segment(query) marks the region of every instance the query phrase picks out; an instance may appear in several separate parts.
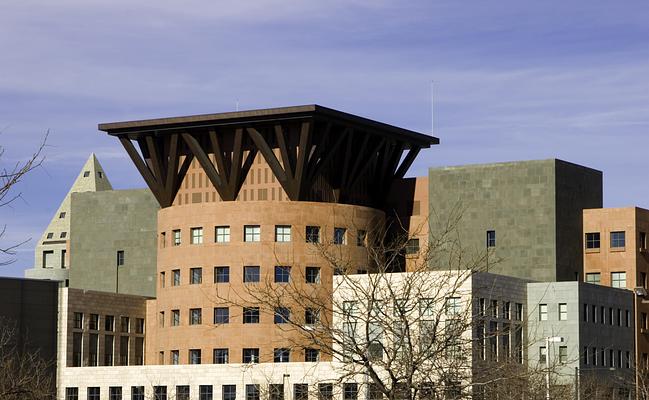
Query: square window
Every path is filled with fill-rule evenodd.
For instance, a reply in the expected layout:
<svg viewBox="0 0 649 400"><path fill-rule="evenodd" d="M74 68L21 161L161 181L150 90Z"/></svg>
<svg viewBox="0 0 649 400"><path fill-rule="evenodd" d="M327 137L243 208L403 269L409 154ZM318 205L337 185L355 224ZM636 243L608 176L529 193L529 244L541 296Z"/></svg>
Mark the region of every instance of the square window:
<svg viewBox="0 0 649 400"><path fill-rule="evenodd" d="M306 226L306 235L305 235L307 244L308 243L319 243L320 241L320 227L318 226Z"/></svg>
<svg viewBox="0 0 649 400"><path fill-rule="evenodd" d="M172 315L171 321L171 325L174 326L179 326L180 324L180 310L176 310L178 309L174 310L171 310L171 317Z"/></svg>
<svg viewBox="0 0 649 400"><path fill-rule="evenodd" d="M60 234L60 238L66 238L67 234L67 232L61 232Z"/></svg>
<svg viewBox="0 0 649 400"><path fill-rule="evenodd" d="M259 363L259 349L257 348L245 348L243 349L243 353L242 362L245 363Z"/></svg>
<svg viewBox="0 0 649 400"><path fill-rule="evenodd" d="M451 297L446 299L446 314L449 315L456 315L460 314L461 310L461 299L458 297Z"/></svg>
<svg viewBox="0 0 649 400"><path fill-rule="evenodd" d="M408 254L416 254L418 253L420 249L419 244L419 239L415 238L408 240L405 245L405 253Z"/></svg>
<svg viewBox="0 0 649 400"><path fill-rule="evenodd" d="M336 227L334 228L334 232L333 243L335 244L342 245L346 244L346 232L347 232L346 228Z"/></svg>
<svg viewBox="0 0 649 400"><path fill-rule="evenodd" d="M216 364L227 364L229 361L229 349L225 348L218 348L213 350L213 363Z"/></svg>
<svg viewBox="0 0 649 400"><path fill-rule="evenodd" d="M611 275L611 286L617 288L626 288L626 272L612 272Z"/></svg>
<svg viewBox="0 0 649 400"><path fill-rule="evenodd" d="M260 226L258 225L245 225L244 228L244 241L247 242L260 242Z"/></svg>
<svg viewBox="0 0 649 400"><path fill-rule="evenodd" d="M190 232L191 234L191 244L202 244L203 242L203 228L201 227L197 227L195 228L191 228Z"/></svg>
<svg viewBox="0 0 649 400"><path fill-rule="evenodd" d="M198 284L202 283L202 269L201 267L197 267L195 268L191 268L190 271L190 284Z"/></svg>
<svg viewBox="0 0 649 400"><path fill-rule="evenodd" d="M125 262L125 255L123 250L118 250L116 256L116 265L119 266L123 266Z"/></svg>
<svg viewBox="0 0 649 400"><path fill-rule="evenodd" d="M318 349L310 348L306 348L305 351L305 362L318 362L319 360L319 351Z"/></svg>
<svg viewBox="0 0 649 400"><path fill-rule="evenodd" d="M269 384L269 395L268 399L271 400L284 400L284 385L282 384Z"/></svg>
<svg viewBox="0 0 649 400"><path fill-rule="evenodd" d="M132 386L131 389L131 400L145 400L144 393L144 386Z"/></svg>
<svg viewBox="0 0 649 400"><path fill-rule="evenodd" d="M222 400L236 400L236 385L223 385L222 388Z"/></svg>
<svg viewBox="0 0 649 400"><path fill-rule="evenodd" d="M84 171L83 175L84 179L85 177L89 177L90 175L90 171Z"/></svg>
<svg viewBox="0 0 649 400"><path fill-rule="evenodd" d="M195 309L190 309L190 325L197 325L202 323L202 309L198 308L193 308Z"/></svg>
<svg viewBox="0 0 649 400"><path fill-rule="evenodd" d="M65 218L66 214L66 212L62 212L59 214L59 218L61 219Z"/></svg>
<svg viewBox="0 0 649 400"><path fill-rule="evenodd" d="M179 229L177 229L172 231L173 239L173 246L177 246L181 245L181 230Z"/></svg>
<svg viewBox="0 0 649 400"><path fill-rule="evenodd" d="M306 308L305 311L305 325L310 326L317 325L320 321L320 319L319 310L318 310L314 308Z"/></svg>
<svg viewBox="0 0 649 400"><path fill-rule="evenodd" d="M624 248L625 246L625 232L623 231L616 231L610 233L610 243L611 248Z"/></svg>
<svg viewBox="0 0 649 400"><path fill-rule="evenodd" d="M189 352L189 363L192 364L201 364L201 350L199 349L190 349Z"/></svg>
<svg viewBox="0 0 649 400"><path fill-rule="evenodd" d="M585 236L585 243L586 249L599 249L600 247L600 233L598 232L592 232L590 233L586 233Z"/></svg>
<svg viewBox="0 0 649 400"><path fill-rule="evenodd" d="M277 348L275 349L274 350L274 362L277 363L285 363L289 362L290 356L290 350L287 348Z"/></svg>
<svg viewBox="0 0 649 400"><path fill-rule="evenodd" d="M52 239L54 234L51 232L48 233L46 238L48 239Z"/></svg>
<svg viewBox="0 0 649 400"><path fill-rule="evenodd" d="M359 246L365 247L367 243L367 232L364 230L358 230L357 232L356 245Z"/></svg>
<svg viewBox="0 0 649 400"><path fill-rule="evenodd" d="M246 392L246 395L245 400L260 400L260 386L257 384L246 384L245 388Z"/></svg>
<svg viewBox="0 0 649 400"><path fill-rule="evenodd" d="M258 266L244 266L244 282L246 283L250 283L259 282L260 280L260 267Z"/></svg>
<svg viewBox="0 0 649 400"><path fill-rule="evenodd" d="M320 268L318 267L306 267L306 271L305 275L306 283L309 283L316 284L320 283Z"/></svg>
<svg viewBox="0 0 649 400"><path fill-rule="evenodd" d="M176 399L174 400L190 400L190 387L187 385L177 385L176 388Z"/></svg>
<svg viewBox="0 0 649 400"><path fill-rule="evenodd" d="M586 273L586 282L588 283L595 284L599 285L601 281L601 274L599 273Z"/></svg>
<svg viewBox="0 0 649 400"><path fill-rule="evenodd" d="M228 324L229 322L229 308L227 307L218 307L214 308L214 323L217 324Z"/></svg>
<svg viewBox="0 0 649 400"><path fill-rule="evenodd" d="M174 270L172 270L172 276L173 280L172 281L172 286L179 286L181 282L181 277L179 268Z"/></svg>
<svg viewBox="0 0 649 400"><path fill-rule="evenodd" d="M221 266L219 267L215 267L214 270L214 282L217 283L228 283L229 281L229 267L227 266Z"/></svg>
<svg viewBox="0 0 649 400"><path fill-rule="evenodd" d="M300 383L301 384L295 384L293 385L294 391L293 400L308 400L308 384L304 384Z"/></svg>
<svg viewBox="0 0 649 400"><path fill-rule="evenodd" d="M495 230L487 230L486 233L486 247L489 248L496 247L496 234Z"/></svg>
<svg viewBox="0 0 649 400"><path fill-rule="evenodd" d="M276 225L275 228L275 241L278 242L290 242L291 240L291 226L289 225Z"/></svg>
<svg viewBox="0 0 649 400"><path fill-rule="evenodd" d="M167 400L167 387L165 386L154 386L154 400Z"/></svg>
<svg viewBox="0 0 649 400"><path fill-rule="evenodd" d="M218 243L226 243L230 242L230 227L228 226L216 226L215 229L215 242Z"/></svg>
<svg viewBox="0 0 649 400"><path fill-rule="evenodd" d="M259 307L244 307L243 310L243 322L244 324L248 324L259 323L260 317L259 311Z"/></svg>
<svg viewBox="0 0 649 400"><path fill-rule="evenodd" d="M78 388L76 387L67 387L66 389L65 400L78 400Z"/></svg>
<svg viewBox="0 0 649 400"><path fill-rule="evenodd" d="M567 304L565 303L559 303L559 320L563 320L563 321L567 320L568 314L567 308Z"/></svg>
<svg viewBox="0 0 649 400"><path fill-rule="evenodd" d="M333 384L331 383L319 383L318 386L318 400L333 400Z"/></svg>
<svg viewBox="0 0 649 400"><path fill-rule="evenodd" d="M539 304L539 320L542 321L547 321L548 311L547 304Z"/></svg>
<svg viewBox="0 0 649 400"><path fill-rule="evenodd" d="M286 307L277 307L275 308L274 319L274 323L277 324L281 324L288 323L290 319L290 309Z"/></svg>
<svg viewBox="0 0 649 400"><path fill-rule="evenodd" d="M291 267L289 266L275 266L275 272L274 276L275 280L275 283L288 283L290 279L290 275Z"/></svg>
<svg viewBox="0 0 649 400"><path fill-rule="evenodd" d="M358 396L358 384L356 383L344 383L343 388L343 400L357 400Z"/></svg>
<svg viewBox="0 0 649 400"><path fill-rule="evenodd" d="M87 399L90 400L100 400L100 388L98 387L88 387L87 390L87 395L88 393Z"/></svg>
<svg viewBox="0 0 649 400"><path fill-rule="evenodd" d="M109 387L109 400L122 400L122 388L120 387Z"/></svg>

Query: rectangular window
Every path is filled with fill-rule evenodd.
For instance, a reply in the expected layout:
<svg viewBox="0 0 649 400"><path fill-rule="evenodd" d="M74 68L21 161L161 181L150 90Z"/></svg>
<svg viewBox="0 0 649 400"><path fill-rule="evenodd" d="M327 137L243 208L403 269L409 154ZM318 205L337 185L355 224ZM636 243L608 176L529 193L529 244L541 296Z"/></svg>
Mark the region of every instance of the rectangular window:
<svg viewBox="0 0 649 400"><path fill-rule="evenodd" d="M518 321L522 321L523 319L523 304L519 303L516 303L515 306L516 306L516 310L515 319Z"/></svg>
<svg viewBox="0 0 649 400"><path fill-rule="evenodd" d="M170 358L171 356L170 362L171 360L171 365L178 365L179 363L179 350L172 350L170 353Z"/></svg>
<svg viewBox="0 0 649 400"><path fill-rule="evenodd" d="M344 383L343 388L343 400L357 400L358 396L358 387L357 383Z"/></svg>
<svg viewBox="0 0 649 400"><path fill-rule="evenodd" d="M293 396L293 400L308 400L308 384L304 384L300 383L298 384L294 384L293 386L294 390L293 391L294 395Z"/></svg>
<svg viewBox="0 0 649 400"><path fill-rule="evenodd" d="M174 310L171 310L171 326L179 326L180 324L180 310L176 310L178 309Z"/></svg>
<svg viewBox="0 0 649 400"><path fill-rule="evenodd" d="M559 303L559 319L560 321L564 321L567 320L568 316L567 305L566 303Z"/></svg>
<svg viewBox="0 0 649 400"><path fill-rule="evenodd" d="M172 286L179 286L181 282L181 276L179 268L178 269L172 270Z"/></svg>
<svg viewBox="0 0 649 400"><path fill-rule="evenodd" d="M159 313L158 322L159 327L163 328L165 325L165 313L164 311L160 311Z"/></svg>
<svg viewBox="0 0 649 400"><path fill-rule="evenodd" d="M379 385L375 383L369 383L367 387L367 400L382 400L384 397ZM426 385L422 387L420 392L421 394L419 398L423 400L434 399L435 397L434 392L434 388Z"/></svg>
<svg viewBox="0 0 649 400"><path fill-rule="evenodd" d="M244 282L246 283L250 283L259 282L260 280L260 267L258 266L244 266Z"/></svg>
<svg viewBox="0 0 649 400"><path fill-rule="evenodd" d="M191 237L191 244L202 244L203 242L203 228L201 227L195 227L197 228L192 228L190 229Z"/></svg>
<svg viewBox="0 0 649 400"><path fill-rule="evenodd" d="M306 226L305 235L307 244L308 243L320 243L320 227L318 226Z"/></svg>
<svg viewBox="0 0 649 400"><path fill-rule="evenodd" d="M305 351L305 362L318 362L319 360L319 350L314 348L306 348Z"/></svg>
<svg viewBox="0 0 649 400"><path fill-rule="evenodd" d="M434 304L435 300L433 299L428 299L424 298L419 300L419 312L421 317L424 318L429 317L433 317L434 315Z"/></svg>
<svg viewBox="0 0 649 400"><path fill-rule="evenodd" d="M288 283L290 279L290 275L291 267L289 266L275 266L275 270L274 277L275 283Z"/></svg>
<svg viewBox="0 0 649 400"><path fill-rule="evenodd" d="M177 385L176 388L176 396L175 400L190 400L190 387L187 385Z"/></svg>
<svg viewBox="0 0 649 400"><path fill-rule="evenodd" d="M87 399L90 400L100 400L100 388L98 387L88 387L87 390Z"/></svg>
<svg viewBox="0 0 649 400"><path fill-rule="evenodd" d="M230 227L228 226L216 226L215 229L215 242L218 243L225 243L230 242Z"/></svg>
<svg viewBox="0 0 649 400"><path fill-rule="evenodd" d="M585 243L586 249L599 249L600 247L600 233L598 232L592 232L590 233L586 233L585 236Z"/></svg>
<svg viewBox="0 0 649 400"><path fill-rule="evenodd" d="M43 251L42 266L44 268L53 268L55 263L54 258L54 251L52 250L45 250L47 251Z"/></svg>
<svg viewBox="0 0 649 400"><path fill-rule="evenodd" d="M59 218L61 219L65 218L66 214L66 212L62 212L59 214Z"/></svg>
<svg viewBox="0 0 649 400"><path fill-rule="evenodd" d="M275 241L278 242L290 242L291 240L291 226L289 225L276 225L275 228Z"/></svg>
<svg viewBox="0 0 649 400"><path fill-rule="evenodd" d="M626 272L612 272L611 275L611 286L615 288L626 288Z"/></svg>
<svg viewBox="0 0 649 400"><path fill-rule="evenodd" d="M511 319L511 303L507 301L503 303L503 318L508 320Z"/></svg>
<svg viewBox="0 0 649 400"><path fill-rule="evenodd" d="M73 327L76 329L83 329L83 313L75 312L74 313L74 323Z"/></svg>
<svg viewBox="0 0 649 400"><path fill-rule="evenodd" d="M243 323L246 324L259 323L259 307L244 307L243 310Z"/></svg>
<svg viewBox="0 0 649 400"><path fill-rule="evenodd" d="M88 365L91 366L97 366L98 364L98 355L99 339L97 334L90 334L89 337L89 347L88 351L89 351Z"/></svg>
<svg viewBox="0 0 649 400"><path fill-rule="evenodd" d="M366 246L367 238L367 232L364 230L358 230L357 233L356 241L356 245L360 247L364 247Z"/></svg>
<svg viewBox="0 0 649 400"><path fill-rule="evenodd" d="M82 333L74 332L73 335L73 367L80 367L82 359Z"/></svg>
<svg viewBox="0 0 649 400"><path fill-rule="evenodd" d="M109 400L122 400L122 387L109 387Z"/></svg>
<svg viewBox="0 0 649 400"><path fill-rule="evenodd" d="M246 384L245 388L246 392L246 396L245 400L260 400L260 386L257 384Z"/></svg>
<svg viewBox="0 0 649 400"><path fill-rule="evenodd" d="M202 282L202 269L201 267L197 267L195 268L191 268L190 271L190 284L201 284Z"/></svg>
<svg viewBox="0 0 649 400"><path fill-rule="evenodd" d="M166 281L166 273L164 272L160 272L159 277L160 283L160 287L163 288L165 287Z"/></svg>
<svg viewBox="0 0 649 400"><path fill-rule="evenodd" d="M201 364L201 350L199 349L190 349L189 352L189 363L192 364Z"/></svg>
<svg viewBox="0 0 649 400"><path fill-rule="evenodd" d="M214 394L213 390L212 385L200 385L198 388L198 400L214 400ZM236 400L236 396L233 398L227 400Z"/></svg>
<svg viewBox="0 0 649 400"><path fill-rule="evenodd" d="M601 277L600 273L586 273L586 282L588 283L595 284L599 285L601 281Z"/></svg>
<svg viewBox="0 0 649 400"><path fill-rule="evenodd" d="M281 324L288 323L290 318L290 309L286 307L277 307L275 308L274 317L274 323L277 324Z"/></svg>
<svg viewBox="0 0 649 400"><path fill-rule="evenodd" d="M610 247L613 248L624 248L625 246L625 232L623 231L617 231L615 232L611 232L610 235Z"/></svg>
<svg viewBox="0 0 649 400"><path fill-rule="evenodd" d="M89 329L92 330L98 330L99 328L99 315L97 314L90 314L89 323Z"/></svg>
<svg viewBox="0 0 649 400"><path fill-rule="evenodd" d="M347 232L346 228L336 227L335 226L334 231L333 244L343 245L346 244L346 232Z"/></svg>
<svg viewBox="0 0 649 400"><path fill-rule="evenodd" d="M124 366L129 365L129 337L127 336L120 336L120 365Z"/></svg>
<svg viewBox="0 0 649 400"><path fill-rule="evenodd" d="M104 338L104 365L107 366L113 366L114 355L114 336L110 335L105 335Z"/></svg>
<svg viewBox="0 0 649 400"><path fill-rule="evenodd" d="M333 384L331 383L319 383L318 386L318 400L333 400Z"/></svg>
<svg viewBox="0 0 649 400"><path fill-rule="evenodd" d="M227 266L221 266L217 267L214 267L214 282L217 283L228 283L229 281L229 267Z"/></svg>
<svg viewBox="0 0 649 400"><path fill-rule="evenodd" d="M546 363L547 353L547 349L545 346L541 346L539 349L539 363L545 364Z"/></svg>
<svg viewBox="0 0 649 400"><path fill-rule="evenodd" d="M559 363L562 364L566 364L568 360L568 350L567 346L559 346Z"/></svg>
<svg viewBox="0 0 649 400"><path fill-rule="evenodd" d="M542 321L547 321L548 313L548 311L547 304L539 304L539 320Z"/></svg>
<svg viewBox="0 0 649 400"><path fill-rule="evenodd" d="M236 385L223 385L222 388L222 400L236 400Z"/></svg>
<svg viewBox="0 0 649 400"><path fill-rule="evenodd" d="M166 232L161 232L160 235L160 248L165 248L166 246Z"/></svg>
<svg viewBox="0 0 649 400"><path fill-rule="evenodd" d="M318 324L320 319L319 312L317 309L313 308L306 308L305 311L305 325L309 326L313 326Z"/></svg>
<svg viewBox="0 0 649 400"><path fill-rule="evenodd" d="M213 350L213 363L216 364L227 364L229 361L229 349L225 348L218 348Z"/></svg>
<svg viewBox="0 0 649 400"><path fill-rule="evenodd" d="M122 316L120 319L121 331L122 333L126 333L130 332L130 318L125 316Z"/></svg>
<svg viewBox="0 0 649 400"><path fill-rule="evenodd" d="M498 318L498 300L491 300L491 316L494 318Z"/></svg>
<svg viewBox="0 0 649 400"><path fill-rule="evenodd" d="M167 400L167 387L165 386L154 386L154 400Z"/></svg>
<svg viewBox="0 0 649 400"><path fill-rule="evenodd" d="M487 230L486 233L486 246L487 248L491 248L496 247L496 234L495 230Z"/></svg>
<svg viewBox="0 0 649 400"><path fill-rule="evenodd" d="M61 266L62 268L66 268L67 264L66 259L67 252L64 248L64 250L61 250Z"/></svg>
<svg viewBox="0 0 649 400"><path fill-rule="evenodd" d="M451 297L446 299L446 314L449 315L456 315L460 313L461 311L461 305L460 298L458 297Z"/></svg>
<svg viewBox="0 0 649 400"><path fill-rule="evenodd" d="M143 334L144 332L144 330L145 322L143 318L136 318L136 333L139 334Z"/></svg>
<svg viewBox="0 0 649 400"><path fill-rule="evenodd" d="M646 232L639 232L639 250L642 251L647 249L647 242L646 238L647 238Z"/></svg>
<svg viewBox="0 0 649 400"><path fill-rule="evenodd" d="M173 239L173 246L180 246L181 244L181 230L179 229L177 229L172 231Z"/></svg>
<svg viewBox="0 0 649 400"><path fill-rule="evenodd" d="M118 250L116 256L116 265L119 266L123 266L125 262L125 255L123 250Z"/></svg>
<svg viewBox="0 0 649 400"><path fill-rule="evenodd" d="M202 323L202 309L198 308L193 308L195 309L190 309L190 319L189 324L192 325L197 325Z"/></svg>
<svg viewBox="0 0 649 400"><path fill-rule="evenodd" d="M415 238L412 238L407 241L405 245L405 253L408 254L415 254L419 253L420 248L419 245L419 239Z"/></svg>
<svg viewBox="0 0 649 400"><path fill-rule="evenodd" d="M214 309L214 324L225 324L229 323L229 308L227 307L217 307L215 308Z"/></svg>
<svg viewBox="0 0 649 400"><path fill-rule="evenodd" d="M311 283L316 284L320 283L320 268L318 267L306 267L306 272L305 276L306 280L306 283Z"/></svg>
<svg viewBox="0 0 649 400"><path fill-rule="evenodd" d="M258 225L245 225L244 228L244 241L247 242L259 242L260 240L260 226Z"/></svg>
<svg viewBox="0 0 649 400"><path fill-rule="evenodd" d="M290 350L287 348L278 348L274 349L274 362L277 363L288 363L290 358Z"/></svg>
<svg viewBox="0 0 649 400"><path fill-rule="evenodd" d="M269 384L269 400L284 400L284 385L282 384Z"/></svg>
<svg viewBox="0 0 649 400"><path fill-rule="evenodd" d="M242 360L243 363L259 363L259 349L257 348L244 348L242 352L243 355Z"/></svg>
<svg viewBox="0 0 649 400"><path fill-rule="evenodd" d="M61 232L60 235L61 240L62 238L66 238L67 234L67 232Z"/></svg>
<svg viewBox="0 0 649 400"><path fill-rule="evenodd" d="M144 386L132 386L131 389L131 400L145 400L144 393Z"/></svg>

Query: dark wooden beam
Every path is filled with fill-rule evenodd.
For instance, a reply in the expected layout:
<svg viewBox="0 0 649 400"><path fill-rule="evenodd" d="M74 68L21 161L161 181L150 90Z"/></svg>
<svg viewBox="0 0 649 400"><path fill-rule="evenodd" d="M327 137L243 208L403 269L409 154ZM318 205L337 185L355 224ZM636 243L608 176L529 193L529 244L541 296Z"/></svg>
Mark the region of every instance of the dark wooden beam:
<svg viewBox="0 0 649 400"><path fill-rule="evenodd" d="M167 207L171 205L161 192L161 186L149 168L146 162L142 158L131 141L125 137L119 137L119 139L126 151L145 181L154 196L162 207Z"/></svg>
<svg viewBox="0 0 649 400"><path fill-rule="evenodd" d="M213 164L197 139L189 133L183 132L182 135L183 139L204 170L210 181L217 191L222 199L227 201L232 200L232 194L224 181L221 177Z"/></svg>
<svg viewBox="0 0 649 400"><path fill-rule="evenodd" d="M420 147L411 147L408 153L395 173L394 178L398 179L403 178L405 174L412 164L419 153L421 149Z"/></svg>

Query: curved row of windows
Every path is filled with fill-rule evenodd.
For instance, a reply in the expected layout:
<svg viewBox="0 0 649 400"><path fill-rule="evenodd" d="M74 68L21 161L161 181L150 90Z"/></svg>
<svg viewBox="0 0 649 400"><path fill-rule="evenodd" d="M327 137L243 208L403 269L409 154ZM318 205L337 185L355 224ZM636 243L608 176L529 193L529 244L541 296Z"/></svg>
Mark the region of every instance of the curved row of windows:
<svg viewBox="0 0 649 400"><path fill-rule="evenodd" d="M274 266L273 279L274 283L288 283L295 280L299 280L309 284L321 284L321 267L309 266L305 267L304 271L298 268L294 268L290 266ZM187 277L183 277L182 271L178 268L167 271L163 271L159 272L159 283L161 288L165 288L167 285L174 286L179 286L186 282L192 285L198 285L204 283L203 267L191 267ZM241 272L241 278L243 283L257 283L261 281L262 271L260 266L248 265L250 266L243 266ZM213 269L213 283L231 283L231 270L230 266L215 266ZM365 269L359 269L358 273L364 273Z"/></svg>
<svg viewBox="0 0 649 400"><path fill-rule="evenodd" d="M203 364L208 363L217 364L240 363L248 364L251 363L260 363L261 358L260 355L261 352L259 348L243 348L241 352L241 358L237 358L231 353L229 348L214 348L212 352L212 356L211 360L206 358L201 349L189 349L187 353L187 358L188 364ZM180 350L171 350L166 353L163 351L158 352L158 363L161 365L167 364L176 365L180 364ZM291 361L291 353L295 353L289 348L274 348L272 355L272 362L277 363L287 363ZM303 357L300 361L309 362L318 362L320 359L320 351L315 348L304 348ZM293 355L294 360L300 355Z"/></svg>
<svg viewBox="0 0 649 400"><path fill-rule="evenodd" d="M261 321L261 312L260 307L237 307L241 311L237 314L231 313L231 307L234 311L236 307L220 306L221 307L213 307L213 318L212 323L216 325L228 324L235 321L235 318L240 320L242 324L259 324ZM203 324L203 308L189 308L186 312L187 317L182 317L184 316L180 309L172 309L167 315L165 311L160 311L158 317L158 323L159 327L169 326L174 327L184 325L199 325ZM302 315L294 315L289 307L275 307L273 315L273 324L283 324L291 322L300 324L306 326L314 326L320 323L320 313L318 309L312 308L305 308ZM186 324L182 319L186 318Z"/></svg>

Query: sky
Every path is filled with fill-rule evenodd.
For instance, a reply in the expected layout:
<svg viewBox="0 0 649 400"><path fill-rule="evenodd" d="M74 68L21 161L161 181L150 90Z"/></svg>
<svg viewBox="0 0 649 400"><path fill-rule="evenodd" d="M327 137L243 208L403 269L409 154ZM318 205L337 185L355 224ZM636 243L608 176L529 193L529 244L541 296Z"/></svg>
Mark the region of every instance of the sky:
<svg viewBox="0 0 649 400"><path fill-rule="evenodd" d="M425 175L428 167L517 160L559 158L600 170L604 172L604 205L608 207L637 206L649 208L649 15L649 1L549 0L456 1L312 0L199 1L65 0L51 1L3 0L0 8L0 145L4 150L0 163L3 169L29 157L49 131L44 163L13 189L22 196L10 206L0 207L0 226L7 226L0 247L32 238L18 250L14 264L0 268L0 276L22 276L24 269L33 267L33 248L91 151L96 153L115 189L137 188L146 186L117 141L96 129L98 123L230 111L314 103L428 134L432 132L442 143L421 153L408 175Z"/></svg>

